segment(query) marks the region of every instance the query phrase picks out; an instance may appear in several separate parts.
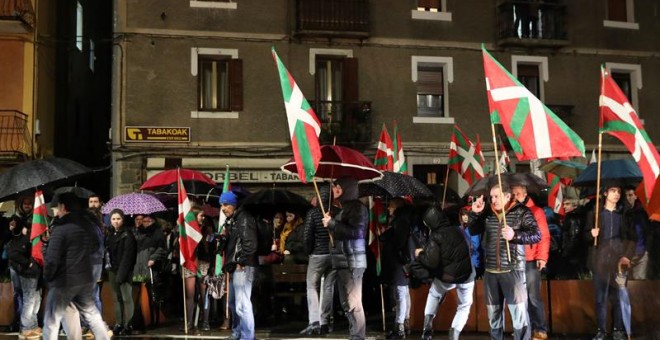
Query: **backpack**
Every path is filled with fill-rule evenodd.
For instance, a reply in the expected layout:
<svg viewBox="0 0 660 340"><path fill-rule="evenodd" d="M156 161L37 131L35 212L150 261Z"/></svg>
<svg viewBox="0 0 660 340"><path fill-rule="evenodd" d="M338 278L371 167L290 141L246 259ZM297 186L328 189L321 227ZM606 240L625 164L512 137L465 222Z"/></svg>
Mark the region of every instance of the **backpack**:
<svg viewBox="0 0 660 340"><path fill-rule="evenodd" d="M257 241L257 247L256 254L259 256L263 256L267 255L271 252L271 248L273 243L273 225L266 220L260 217L256 217L255 220L256 225Z"/></svg>

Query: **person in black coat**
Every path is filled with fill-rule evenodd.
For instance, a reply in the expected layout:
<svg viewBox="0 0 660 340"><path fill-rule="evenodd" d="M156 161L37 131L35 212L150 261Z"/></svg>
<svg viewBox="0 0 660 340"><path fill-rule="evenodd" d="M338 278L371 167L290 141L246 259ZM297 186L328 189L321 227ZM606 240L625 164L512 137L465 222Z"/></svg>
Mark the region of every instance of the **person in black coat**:
<svg viewBox="0 0 660 340"><path fill-rule="evenodd" d="M474 280L476 273L470 255L469 241L460 226L452 225L444 213L432 206L425 213L423 219L424 224L431 229L429 241L420 249L415 250L416 260L429 270L433 280L426 302L422 339L427 340L432 338L433 328L432 324L438 307L444 296L448 291L457 288L458 306L449 333L449 339L457 340L467 321L473 300Z"/></svg>
<svg viewBox="0 0 660 340"><path fill-rule="evenodd" d="M113 332L118 335L123 334L129 330L129 322L132 318L134 311L134 306L132 298L132 274L136 259L137 249L135 237L124 225L125 217L123 211L119 209L114 209L110 214L110 220L112 229L106 240L108 259L108 263L106 263L114 304L114 309L116 324L113 329Z"/></svg>

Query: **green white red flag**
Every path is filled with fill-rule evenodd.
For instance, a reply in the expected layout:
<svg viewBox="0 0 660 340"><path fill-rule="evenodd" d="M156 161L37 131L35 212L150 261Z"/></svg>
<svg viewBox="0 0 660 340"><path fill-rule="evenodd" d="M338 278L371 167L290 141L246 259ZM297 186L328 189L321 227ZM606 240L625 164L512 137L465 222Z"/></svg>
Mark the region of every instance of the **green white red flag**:
<svg viewBox="0 0 660 340"><path fill-rule="evenodd" d="M195 273L197 272L196 248L198 244L202 239L201 230L194 212L192 211L192 207L182 180L179 173L178 180L178 217L177 222L179 233L180 263L182 266Z"/></svg>
<svg viewBox="0 0 660 340"><path fill-rule="evenodd" d="M368 244L370 249L374 255L376 259L376 272L377 276L380 276L381 270L381 260L379 234L380 219L381 215L385 214L386 212L384 204L381 199L369 196L369 235Z"/></svg>
<svg viewBox="0 0 660 340"><path fill-rule="evenodd" d="M272 55L277 66L287 115L287 120L290 133L292 148L299 178L304 183L313 179L321 157L320 147L318 137L321 130L321 125L319 120L298 86L294 79L281 61L274 48L272 48Z"/></svg>
<svg viewBox="0 0 660 340"><path fill-rule="evenodd" d="M546 173L548 186L548 206L552 208L554 212L558 214L564 216L565 212L563 205L563 190L564 184L559 176L549 172Z"/></svg>
<svg viewBox="0 0 660 340"><path fill-rule="evenodd" d="M482 45L485 75L491 122L495 124L502 124L514 152L519 160L526 160L569 157L584 157L584 141L514 77L486 51Z"/></svg>
<svg viewBox="0 0 660 340"><path fill-rule="evenodd" d="M601 68L601 92L599 101L600 109L600 114L599 125L601 133L607 133L619 139L627 148L639 166L642 173L646 199L648 201L653 193L654 186L657 178L660 173L660 155L645 130L634 109L630 104L626 96L604 68Z"/></svg>
<svg viewBox="0 0 660 340"><path fill-rule="evenodd" d="M394 132L395 138L393 142L394 151L393 160L394 161L393 168L393 172L397 173L408 174L407 162L405 157L400 135L398 129L398 124L396 120L393 122L394 128Z"/></svg>
<svg viewBox="0 0 660 340"><path fill-rule="evenodd" d="M30 235L30 239L32 247L31 251L31 255L39 265L43 267L44 263L43 252L42 254L43 244L41 237L48 229L47 214L48 216L47 208L42 191L38 190L35 194L32 224Z"/></svg>
<svg viewBox="0 0 660 340"><path fill-rule="evenodd" d="M383 171L393 171L394 162L393 159L393 143L384 123L383 125L374 160L374 164L377 169Z"/></svg>
<svg viewBox="0 0 660 340"><path fill-rule="evenodd" d="M499 146L499 161L500 173L510 172L509 171L511 161L505 146L504 147L504 143L500 143Z"/></svg>
<svg viewBox="0 0 660 340"><path fill-rule="evenodd" d="M221 273L224 260L221 252L219 251L216 255L214 271L215 276L219 276ZM226 169L224 177L223 187L222 194L231 190L230 176L230 172L229 165L226 165ZM227 216L221 210L219 214L219 218L218 229L217 233L221 234L223 231Z"/></svg>
<svg viewBox="0 0 660 340"><path fill-rule="evenodd" d="M479 179L484 177L483 163L480 162L479 150L476 147L464 134L457 125L454 125L453 132L451 138L448 164L449 168L455 171L470 185Z"/></svg>

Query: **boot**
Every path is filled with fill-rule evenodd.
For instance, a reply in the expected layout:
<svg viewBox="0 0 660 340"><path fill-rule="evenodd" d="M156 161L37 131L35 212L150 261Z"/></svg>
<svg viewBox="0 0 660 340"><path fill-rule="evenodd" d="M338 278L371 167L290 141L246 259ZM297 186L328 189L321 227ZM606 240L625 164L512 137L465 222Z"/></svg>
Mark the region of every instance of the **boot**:
<svg viewBox="0 0 660 340"><path fill-rule="evenodd" d="M304 329L298 334L305 335L320 335L321 331L321 330L319 322L312 322L314 323L308 325L305 329Z"/></svg>
<svg viewBox="0 0 660 340"><path fill-rule="evenodd" d="M406 337L404 324L402 323L397 323L394 328L386 337L386 339L405 339Z"/></svg>
<svg viewBox="0 0 660 340"><path fill-rule="evenodd" d="M407 317L405 320L404 318L404 328L406 336L407 336L411 335L412 331L410 327L410 321Z"/></svg>
<svg viewBox="0 0 660 340"><path fill-rule="evenodd" d="M591 339L594 340L604 340L608 337L607 336L606 332L602 329L598 329L597 332L597 334Z"/></svg>
<svg viewBox="0 0 660 340"><path fill-rule="evenodd" d="M460 331L456 330L452 328L450 328L448 334L448 339L451 340L459 340Z"/></svg>
<svg viewBox="0 0 660 340"><path fill-rule="evenodd" d="M435 315L431 314L427 314L426 316L425 314L423 329L421 340L430 340L432 339L433 331L433 320Z"/></svg>

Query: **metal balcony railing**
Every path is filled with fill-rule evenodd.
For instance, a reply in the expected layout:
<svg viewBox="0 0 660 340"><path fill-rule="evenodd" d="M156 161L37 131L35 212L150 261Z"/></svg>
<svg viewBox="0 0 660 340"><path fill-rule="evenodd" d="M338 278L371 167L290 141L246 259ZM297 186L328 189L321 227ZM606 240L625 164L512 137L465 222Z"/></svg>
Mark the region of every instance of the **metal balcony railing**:
<svg viewBox="0 0 660 340"><path fill-rule="evenodd" d="M354 102L340 101L309 101L321 123L321 129L320 140L321 144L334 144L351 146L357 149L364 149L370 145L371 141L371 102L361 101Z"/></svg>
<svg viewBox="0 0 660 340"><path fill-rule="evenodd" d="M346 37L367 38L369 35L369 5L368 0L296 0L296 35L322 36L333 37Z"/></svg>
<svg viewBox="0 0 660 340"><path fill-rule="evenodd" d="M568 37L566 30L566 22L567 14L565 5L560 3L553 3L523 0L509 0L503 2L497 7L498 11L498 44L503 45L534 46L554 46L561 47L569 44Z"/></svg>
<svg viewBox="0 0 660 340"><path fill-rule="evenodd" d="M0 162L25 160L30 158L32 154L32 139L29 131L27 127L27 114L14 110L0 110Z"/></svg>

